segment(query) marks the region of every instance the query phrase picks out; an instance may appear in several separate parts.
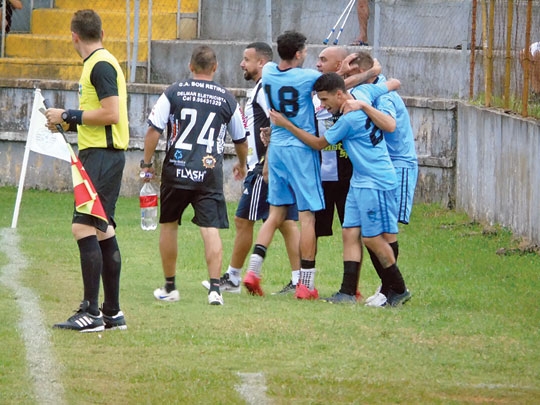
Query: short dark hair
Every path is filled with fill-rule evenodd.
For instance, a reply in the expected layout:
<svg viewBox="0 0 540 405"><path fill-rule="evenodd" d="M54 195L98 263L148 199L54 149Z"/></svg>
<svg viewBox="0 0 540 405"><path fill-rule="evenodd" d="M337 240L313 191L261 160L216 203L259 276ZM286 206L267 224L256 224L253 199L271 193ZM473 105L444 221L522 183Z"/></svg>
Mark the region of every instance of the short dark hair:
<svg viewBox="0 0 540 405"><path fill-rule="evenodd" d="M73 16L71 22L71 31L75 33L84 41L100 41L102 36L102 22L100 17L94 10L86 9L76 11Z"/></svg>
<svg viewBox="0 0 540 405"><path fill-rule="evenodd" d="M214 51L210 46L202 45L197 47L193 50L190 62L192 68L195 73L210 73L214 69L217 64L217 59L216 55Z"/></svg>
<svg viewBox="0 0 540 405"><path fill-rule="evenodd" d="M336 73L332 72L330 73L326 73L321 75L315 82L313 86L313 90L317 92L322 91L327 91L333 93L339 90L346 92L346 88L344 80L341 76Z"/></svg>
<svg viewBox="0 0 540 405"><path fill-rule="evenodd" d="M373 57L367 52L363 51L359 51L358 53L357 51L355 58L351 60L350 65L356 65L361 69L365 71L373 67L374 63Z"/></svg>
<svg viewBox="0 0 540 405"><path fill-rule="evenodd" d="M307 39L306 36L301 33L294 31L286 31L277 38L277 48L279 56L283 60L292 60L295 56L296 52L303 50Z"/></svg>
<svg viewBox="0 0 540 405"><path fill-rule="evenodd" d="M256 53L268 61L271 61L273 58L273 52L271 46L264 42L252 42L246 46L246 50L251 48L255 49Z"/></svg>

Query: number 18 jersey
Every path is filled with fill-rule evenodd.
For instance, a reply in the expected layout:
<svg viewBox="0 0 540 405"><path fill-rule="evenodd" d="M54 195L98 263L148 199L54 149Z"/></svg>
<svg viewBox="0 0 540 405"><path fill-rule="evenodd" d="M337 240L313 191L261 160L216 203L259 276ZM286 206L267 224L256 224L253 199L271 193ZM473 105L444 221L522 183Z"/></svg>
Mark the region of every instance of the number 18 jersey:
<svg viewBox="0 0 540 405"><path fill-rule="evenodd" d="M275 62L269 62L263 67L262 76L262 82L263 88L267 97L269 108L273 109L282 113L298 127L310 133L315 135L316 131L314 106L312 100L312 92L313 84L322 73L311 69L293 68L284 70L280 70ZM283 127L272 126L271 144L279 146L296 146L309 149L309 147Z"/></svg>

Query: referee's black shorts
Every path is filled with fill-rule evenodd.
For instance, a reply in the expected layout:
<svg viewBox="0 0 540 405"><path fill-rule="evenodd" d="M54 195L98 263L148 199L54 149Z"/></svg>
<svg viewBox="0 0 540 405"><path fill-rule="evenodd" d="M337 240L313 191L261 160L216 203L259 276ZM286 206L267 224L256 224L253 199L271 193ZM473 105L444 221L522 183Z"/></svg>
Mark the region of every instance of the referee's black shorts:
<svg viewBox="0 0 540 405"><path fill-rule="evenodd" d="M124 150L100 148L89 148L79 151L79 158L82 164L90 178L98 194L108 218L109 224L116 228L114 218L116 205L120 191L123 171L125 164L125 154ZM74 209L72 223L83 224L93 226L103 232L107 231L103 226L102 221L90 215L79 213Z"/></svg>

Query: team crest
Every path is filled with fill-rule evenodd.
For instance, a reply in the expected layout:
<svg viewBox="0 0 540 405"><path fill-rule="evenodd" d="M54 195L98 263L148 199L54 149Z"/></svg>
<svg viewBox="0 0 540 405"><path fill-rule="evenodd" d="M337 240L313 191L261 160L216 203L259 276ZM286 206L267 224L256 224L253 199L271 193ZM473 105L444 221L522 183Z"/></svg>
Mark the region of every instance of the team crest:
<svg viewBox="0 0 540 405"><path fill-rule="evenodd" d="M211 155L207 155L203 157L202 162L204 167L208 169L212 169L214 168L216 163L216 159Z"/></svg>

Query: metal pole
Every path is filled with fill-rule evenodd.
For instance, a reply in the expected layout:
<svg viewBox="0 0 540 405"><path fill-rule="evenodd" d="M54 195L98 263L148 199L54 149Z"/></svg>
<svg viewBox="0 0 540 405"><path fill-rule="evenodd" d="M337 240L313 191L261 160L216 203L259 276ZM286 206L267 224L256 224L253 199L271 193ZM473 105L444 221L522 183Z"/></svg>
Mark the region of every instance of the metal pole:
<svg viewBox="0 0 540 405"><path fill-rule="evenodd" d="M140 0L135 0L134 5L134 39L132 59L131 65L130 76L130 81L131 83L135 82L138 53L139 33L140 28L139 25L140 4Z"/></svg>
<svg viewBox="0 0 540 405"><path fill-rule="evenodd" d="M131 20L130 13L131 15L130 8L130 0L126 0L126 26L127 30L126 37L126 77L130 78L130 64L129 62L131 57L130 50L130 45L131 37L130 30Z"/></svg>
<svg viewBox="0 0 540 405"><path fill-rule="evenodd" d="M0 57L3 58L5 54L5 42L6 32L5 34L6 26L6 19L3 17L6 16L6 2L5 0L2 4L2 8L1 17L2 15L1 32L2 35L1 42Z"/></svg>
<svg viewBox="0 0 540 405"><path fill-rule="evenodd" d="M375 0L374 26L373 45L373 49L372 54L374 58L379 58L380 38L380 5L379 0Z"/></svg>
<svg viewBox="0 0 540 405"><path fill-rule="evenodd" d="M202 2L205 0L199 0L198 3L198 7L197 26L197 39L199 39L201 35L201 24L202 6Z"/></svg>
<svg viewBox="0 0 540 405"><path fill-rule="evenodd" d="M524 80L522 96L522 111L521 113L523 117L528 117L528 103L530 79L531 54L530 50L531 40L531 32L532 10L532 0L528 0L527 5L526 27L525 32L525 41L524 64Z"/></svg>
<svg viewBox="0 0 540 405"><path fill-rule="evenodd" d="M153 8L153 4L152 0L148 0L148 23L147 46L148 51L147 56L147 77L146 79L147 83L150 83L151 75L151 52L152 32L152 28Z"/></svg>
<svg viewBox="0 0 540 405"><path fill-rule="evenodd" d="M469 72L469 100L472 100L474 96L474 75L475 67L476 59L475 61L476 56L475 51L476 53L476 38L477 16L477 0L472 0L471 26L471 54Z"/></svg>
<svg viewBox="0 0 540 405"><path fill-rule="evenodd" d="M510 86L511 72L512 56L511 41L512 37L513 17L513 0L508 0L507 17L507 30L505 62L505 69L504 92L504 108L509 110L510 104Z"/></svg>
<svg viewBox="0 0 540 405"><path fill-rule="evenodd" d="M272 43L272 0L266 0L266 41L271 47Z"/></svg>
<svg viewBox="0 0 540 405"><path fill-rule="evenodd" d="M176 39L179 39L180 37L180 33L181 15L181 0L177 0L177 4L176 23L177 28L176 33Z"/></svg>

